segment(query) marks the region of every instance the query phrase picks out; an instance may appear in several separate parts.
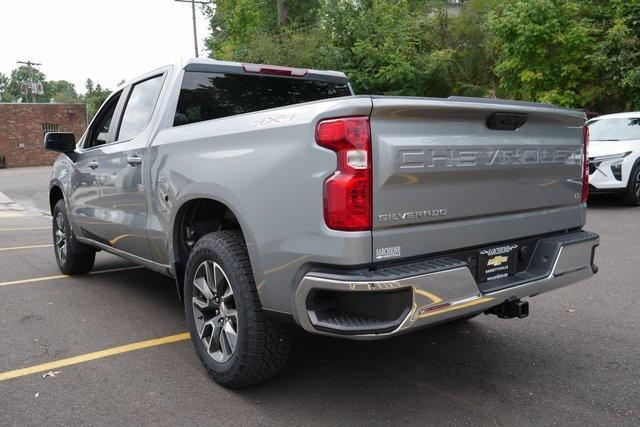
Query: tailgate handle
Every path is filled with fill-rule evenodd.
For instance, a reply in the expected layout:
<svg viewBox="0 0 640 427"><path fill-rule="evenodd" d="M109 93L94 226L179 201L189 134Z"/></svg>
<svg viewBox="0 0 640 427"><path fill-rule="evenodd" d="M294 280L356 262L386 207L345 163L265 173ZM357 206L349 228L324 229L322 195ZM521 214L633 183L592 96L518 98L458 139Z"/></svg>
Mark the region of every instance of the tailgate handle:
<svg viewBox="0 0 640 427"><path fill-rule="evenodd" d="M516 130L522 126L526 121L528 119L528 115L524 113L505 113L497 112L490 115L486 120L486 124L489 129L496 130L512 131Z"/></svg>

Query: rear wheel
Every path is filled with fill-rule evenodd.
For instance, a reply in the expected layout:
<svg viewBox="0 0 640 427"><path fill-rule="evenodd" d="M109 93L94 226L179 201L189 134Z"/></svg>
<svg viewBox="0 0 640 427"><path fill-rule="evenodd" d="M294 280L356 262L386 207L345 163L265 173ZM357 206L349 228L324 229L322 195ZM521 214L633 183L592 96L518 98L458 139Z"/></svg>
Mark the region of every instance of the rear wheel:
<svg viewBox="0 0 640 427"><path fill-rule="evenodd" d="M215 381L227 387L239 388L263 382L278 374L286 363L290 350L290 333L286 327L266 316L261 308L244 240L238 230L226 230L207 234L198 240L191 252L186 270L184 286L184 299L186 316L193 343L204 368Z"/></svg>
<svg viewBox="0 0 640 427"><path fill-rule="evenodd" d="M53 212L53 219L52 224L54 248L57 263L60 270L63 274L71 275L88 273L94 266L96 249L78 242L72 232L66 212L66 208L63 198L56 203Z"/></svg>
<svg viewBox="0 0 640 427"><path fill-rule="evenodd" d="M625 194L622 196L622 200L625 205L636 206L640 205L640 165L636 165L632 171L629 180Z"/></svg>

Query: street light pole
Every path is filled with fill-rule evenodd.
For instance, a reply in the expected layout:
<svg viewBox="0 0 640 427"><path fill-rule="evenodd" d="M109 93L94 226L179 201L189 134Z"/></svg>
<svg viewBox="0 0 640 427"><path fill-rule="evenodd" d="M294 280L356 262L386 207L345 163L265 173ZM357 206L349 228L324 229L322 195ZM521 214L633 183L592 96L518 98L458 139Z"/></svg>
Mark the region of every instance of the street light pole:
<svg viewBox="0 0 640 427"><path fill-rule="evenodd" d="M195 53L195 58L199 57L198 46L197 32L196 23L196 9L195 4L211 4L211 1L207 1L185 0L174 0L178 2L182 2L191 3L192 10L193 30L194 43Z"/></svg>

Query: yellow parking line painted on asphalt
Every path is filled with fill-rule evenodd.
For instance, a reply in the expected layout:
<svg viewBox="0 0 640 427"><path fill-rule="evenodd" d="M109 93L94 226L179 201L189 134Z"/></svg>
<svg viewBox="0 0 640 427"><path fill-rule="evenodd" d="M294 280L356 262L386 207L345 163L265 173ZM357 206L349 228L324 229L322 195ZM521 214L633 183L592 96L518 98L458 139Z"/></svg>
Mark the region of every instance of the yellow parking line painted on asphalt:
<svg viewBox="0 0 640 427"><path fill-rule="evenodd" d="M60 275L48 276L17 280L5 282L0 282L0 287L5 286L25 284L44 281L52 280L65 279L75 277L83 277L81 276L71 276L62 274ZM129 270L145 268L141 266L128 266L130 267L125 267L102 270L94 271L87 274L89 275L95 275Z"/></svg>
<svg viewBox="0 0 640 427"><path fill-rule="evenodd" d="M50 230L52 226L48 226L44 227L24 227L4 228L0 228L0 232L11 231L22 231L43 230Z"/></svg>
<svg viewBox="0 0 640 427"><path fill-rule="evenodd" d="M63 367L82 363L123 353L139 350L156 346L184 341L190 339L190 333L183 333L175 335L133 343L73 357L63 359L38 365L0 373L0 381L29 375L37 373L49 371Z"/></svg>
<svg viewBox="0 0 640 427"><path fill-rule="evenodd" d="M12 247L8 247L0 248L0 251L22 250L27 249L51 247L54 245L52 244L37 244L39 245L22 246Z"/></svg>

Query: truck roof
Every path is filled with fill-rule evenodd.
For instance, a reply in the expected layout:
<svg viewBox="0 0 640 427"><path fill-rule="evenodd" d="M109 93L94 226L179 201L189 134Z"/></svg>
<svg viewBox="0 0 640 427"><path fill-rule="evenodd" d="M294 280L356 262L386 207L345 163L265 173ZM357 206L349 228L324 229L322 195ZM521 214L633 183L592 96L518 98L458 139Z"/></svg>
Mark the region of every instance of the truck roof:
<svg viewBox="0 0 640 427"><path fill-rule="evenodd" d="M254 73L259 74L261 69L275 71L294 71L293 77L299 77L316 80L321 80L341 82L347 83L347 76L342 72L330 70L302 69L303 68L285 67L276 65L244 63L228 61L223 61L206 58L187 58L181 62L180 67L188 71L217 72L236 72ZM262 74L277 74L274 72L265 72ZM300 75L294 75L297 71ZM287 75L283 73L277 75Z"/></svg>
<svg viewBox="0 0 640 427"><path fill-rule="evenodd" d="M223 61L206 58L186 58L172 64L177 69L184 69L185 71L204 72L213 72L222 73L229 72L238 73L259 74L262 68L273 71L278 71L278 73L267 72L263 74L286 76L282 71L287 71L300 72L300 76L293 75L290 77L312 80L328 81L346 84L348 83L347 77L343 72L328 70L305 69L279 66L275 65L244 63L228 61ZM151 75L169 66L171 66L167 64L139 75L132 79L129 79L115 88L114 93L121 88L141 79Z"/></svg>

